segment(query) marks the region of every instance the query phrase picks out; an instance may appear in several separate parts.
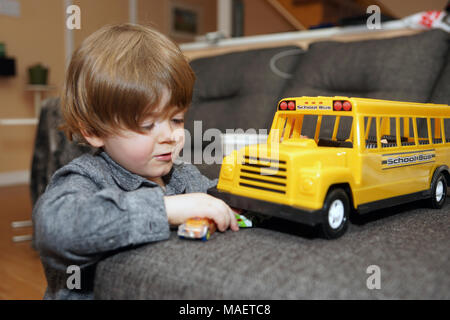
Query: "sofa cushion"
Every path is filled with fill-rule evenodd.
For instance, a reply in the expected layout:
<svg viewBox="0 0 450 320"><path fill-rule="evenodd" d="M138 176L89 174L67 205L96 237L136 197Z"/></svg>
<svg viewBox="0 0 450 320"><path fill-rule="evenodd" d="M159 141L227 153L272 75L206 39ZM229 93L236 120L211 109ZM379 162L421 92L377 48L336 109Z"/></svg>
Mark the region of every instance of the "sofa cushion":
<svg viewBox="0 0 450 320"><path fill-rule="evenodd" d="M329 41L314 43L303 56L295 70L295 81L290 82L284 91L282 96L314 96L318 95L329 96L338 95L408 101L425 102L429 100L433 86L436 81L447 58L448 44L448 34L440 30L432 30L415 35L377 40L370 40L346 43Z"/></svg>
<svg viewBox="0 0 450 320"><path fill-rule="evenodd" d="M238 70L242 68L241 59L245 58L245 53L239 52L240 53L216 56L208 58L203 58L192 61L191 66L195 71L197 78L194 91L195 91L195 97L198 102L206 100L230 98L238 94L242 86L243 79L238 72L234 72L231 70Z"/></svg>
<svg viewBox="0 0 450 320"><path fill-rule="evenodd" d="M450 48L447 52L447 56L446 63L438 79L435 84L430 100L431 103L446 104L450 105ZM450 41L450 39L448 39L448 44Z"/></svg>
<svg viewBox="0 0 450 320"><path fill-rule="evenodd" d="M116 254L100 262L96 268L95 297L101 299L320 299L450 299L450 253L448 246L450 235L446 227L450 223L449 204L440 210L421 208L415 203L371 213L362 217L358 224L351 224L346 235L336 240L325 240L316 238L309 228L293 223L271 222L267 228L242 229L236 232L215 233L208 242L181 240L173 232L169 240L145 245ZM367 284L374 273L372 265L379 266L381 275L379 290L370 290Z"/></svg>

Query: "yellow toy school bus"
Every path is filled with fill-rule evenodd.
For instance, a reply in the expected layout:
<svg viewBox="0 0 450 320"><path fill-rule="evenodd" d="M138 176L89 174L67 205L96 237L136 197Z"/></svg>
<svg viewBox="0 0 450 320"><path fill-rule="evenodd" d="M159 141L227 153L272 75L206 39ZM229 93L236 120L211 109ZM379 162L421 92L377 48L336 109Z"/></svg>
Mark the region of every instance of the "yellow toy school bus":
<svg viewBox="0 0 450 320"><path fill-rule="evenodd" d="M450 109L448 105L427 104L344 97L319 97L284 98L278 104L277 109L266 144L251 145L235 151L223 159L217 188L209 189L209 193L222 199L233 207L311 225L320 224L325 238L336 238L344 234L347 229L350 211L355 210L361 214L374 210L420 199L427 199L433 208L442 208L446 200L447 186L450 181Z"/></svg>

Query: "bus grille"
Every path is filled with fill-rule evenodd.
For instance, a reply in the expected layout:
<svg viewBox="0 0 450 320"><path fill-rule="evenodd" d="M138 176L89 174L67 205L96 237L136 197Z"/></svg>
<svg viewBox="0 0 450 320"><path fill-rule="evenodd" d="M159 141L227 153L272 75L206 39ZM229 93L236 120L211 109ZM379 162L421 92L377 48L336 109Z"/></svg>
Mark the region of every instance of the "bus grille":
<svg viewBox="0 0 450 320"><path fill-rule="evenodd" d="M241 165L239 180L239 186L264 191L282 194L286 194L286 190L287 170L286 161L264 158L247 156L245 155Z"/></svg>

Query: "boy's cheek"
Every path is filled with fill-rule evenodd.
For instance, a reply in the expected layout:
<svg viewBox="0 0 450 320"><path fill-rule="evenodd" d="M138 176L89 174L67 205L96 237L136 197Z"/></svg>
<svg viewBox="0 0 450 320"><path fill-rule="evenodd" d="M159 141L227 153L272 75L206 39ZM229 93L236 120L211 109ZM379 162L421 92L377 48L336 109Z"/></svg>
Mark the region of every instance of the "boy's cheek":
<svg viewBox="0 0 450 320"><path fill-rule="evenodd" d="M145 139L136 138L132 139L121 141L119 150L117 150L117 153L120 153L120 156L126 158L127 162L138 163L142 163L148 161L148 159L152 154L153 145L148 143L150 142Z"/></svg>
<svg viewBox="0 0 450 320"><path fill-rule="evenodd" d="M172 132L172 138L178 145L178 143L182 143L184 146L185 136L185 129L183 128L178 128Z"/></svg>
<svg viewBox="0 0 450 320"><path fill-rule="evenodd" d="M175 158L179 157L179 155L184 146L185 142L185 136L183 131L183 134L178 136L174 136L176 137L174 138L176 142L175 151L174 149L173 155Z"/></svg>
<svg viewBox="0 0 450 320"><path fill-rule="evenodd" d="M153 146L149 146L145 144L141 144L136 146L135 145L129 153L131 159L137 163L145 163L152 159L153 155Z"/></svg>

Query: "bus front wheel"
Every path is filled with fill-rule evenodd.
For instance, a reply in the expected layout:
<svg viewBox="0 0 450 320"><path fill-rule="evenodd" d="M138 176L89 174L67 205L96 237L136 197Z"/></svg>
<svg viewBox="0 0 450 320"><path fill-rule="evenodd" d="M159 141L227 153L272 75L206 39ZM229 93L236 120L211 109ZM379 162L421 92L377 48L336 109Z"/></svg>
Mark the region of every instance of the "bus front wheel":
<svg viewBox="0 0 450 320"><path fill-rule="evenodd" d="M346 231L348 227L349 220L350 204L348 196L346 192L342 189L332 189L328 194L325 200L322 212L322 233L325 238L330 239L334 239L338 238L343 235Z"/></svg>

